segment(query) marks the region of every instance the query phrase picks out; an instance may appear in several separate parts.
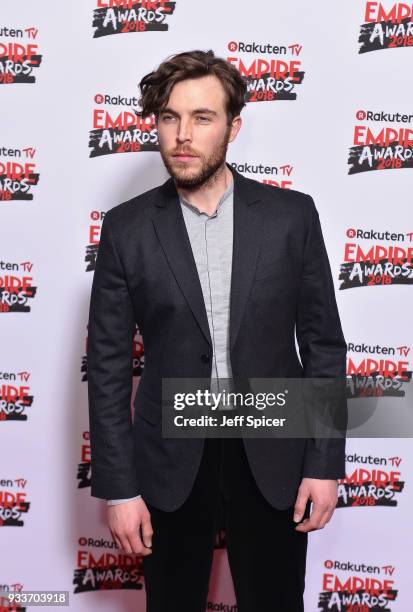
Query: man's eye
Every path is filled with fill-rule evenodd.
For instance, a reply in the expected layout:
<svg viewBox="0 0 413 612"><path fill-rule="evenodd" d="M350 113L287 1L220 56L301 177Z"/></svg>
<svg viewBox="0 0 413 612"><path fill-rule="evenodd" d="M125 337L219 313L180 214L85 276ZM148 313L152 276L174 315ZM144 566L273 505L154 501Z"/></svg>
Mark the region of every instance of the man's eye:
<svg viewBox="0 0 413 612"><path fill-rule="evenodd" d="M210 120L210 118L209 117L199 116L198 115L198 119L204 122L209 122Z"/></svg>
<svg viewBox="0 0 413 612"><path fill-rule="evenodd" d="M174 119L175 118L171 115L163 115L162 118L162 120L166 121Z"/></svg>

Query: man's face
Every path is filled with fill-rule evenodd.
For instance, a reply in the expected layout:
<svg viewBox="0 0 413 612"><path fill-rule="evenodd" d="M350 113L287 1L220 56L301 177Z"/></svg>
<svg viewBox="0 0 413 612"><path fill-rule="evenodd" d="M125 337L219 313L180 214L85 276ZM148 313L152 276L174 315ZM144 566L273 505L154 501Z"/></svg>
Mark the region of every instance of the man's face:
<svg viewBox="0 0 413 612"><path fill-rule="evenodd" d="M240 117L234 118L232 124L228 125L227 118L225 92L218 78L212 75L194 79L189 79L179 82L173 87L165 108L159 113L158 124L158 135L160 152L165 166L178 187L188 188L200 186L213 176L220 167L224 165L228 143L234 139L241 125Z"/></svg>

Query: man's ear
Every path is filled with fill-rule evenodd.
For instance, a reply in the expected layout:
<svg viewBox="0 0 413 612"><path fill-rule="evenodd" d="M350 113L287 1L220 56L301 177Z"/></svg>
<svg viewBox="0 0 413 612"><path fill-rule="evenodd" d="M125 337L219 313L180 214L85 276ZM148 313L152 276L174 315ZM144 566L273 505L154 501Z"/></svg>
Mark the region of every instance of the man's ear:
<svg viewBox="0 0 413 612"><path fill-rule="evenodd" d="M239 116L235 116L237 117L234 117L231 123L231 128L230 133L229 142L232 142L236 137L241 127L242 123L242 118Z"/></svg>

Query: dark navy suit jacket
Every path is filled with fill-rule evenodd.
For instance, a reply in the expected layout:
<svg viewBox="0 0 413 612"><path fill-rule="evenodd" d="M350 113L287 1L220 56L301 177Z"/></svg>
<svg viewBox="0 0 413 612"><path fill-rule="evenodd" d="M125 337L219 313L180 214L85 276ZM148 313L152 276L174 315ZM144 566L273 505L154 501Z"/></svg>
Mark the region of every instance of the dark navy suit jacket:
<svg viewBox="0 0 413 612"><path fill-rule="evenodd" d="M201 287L174 181L170 179L163 184L111 209L104 218L91 295L88 334L88 382L92 478L91 495L107 499L129 498L139 493L152 505L167 511L177 509L189 495L201 460L204 439L163 438L161 430L162 412L161 408L162 378L207 378L211 376L212 345ZM230 359L234 378L307 377L346 377L346 345L339 318L330 266L323 239L318 213L311 196L297 191L271 187L247 178L228 165L234 176L234 231L230 321ZM345 442L343 438L245 438L244 443L251 469L258 486L271 505L282 510L293 505L302 477L337 479L345 476ZM137 323L142 334L145 354L145 365L131 414L132 366L132 341ZM295 349L295 333L299 348L300 360Z"/></svg>

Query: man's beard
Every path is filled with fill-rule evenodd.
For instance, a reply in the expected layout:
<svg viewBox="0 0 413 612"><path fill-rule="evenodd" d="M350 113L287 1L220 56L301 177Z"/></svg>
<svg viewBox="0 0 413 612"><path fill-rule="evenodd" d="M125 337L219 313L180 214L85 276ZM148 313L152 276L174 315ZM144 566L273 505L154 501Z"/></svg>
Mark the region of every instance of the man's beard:
<svg viewBox="0 0 413 612"><path fill-rule="evenodd" d="M194 188L213 181L218 170L222 167L225 162L229 139L230 129L229 126L222 141L211 154L207 157L197 152L183 148L173 152L174 154L181 153L196 154L201 163L201 168L197 171L192 170L190 164L178 168L170 164L167 156L160 146L161 157L168 172L174 180L177 187L187 189Z"/></svg>

